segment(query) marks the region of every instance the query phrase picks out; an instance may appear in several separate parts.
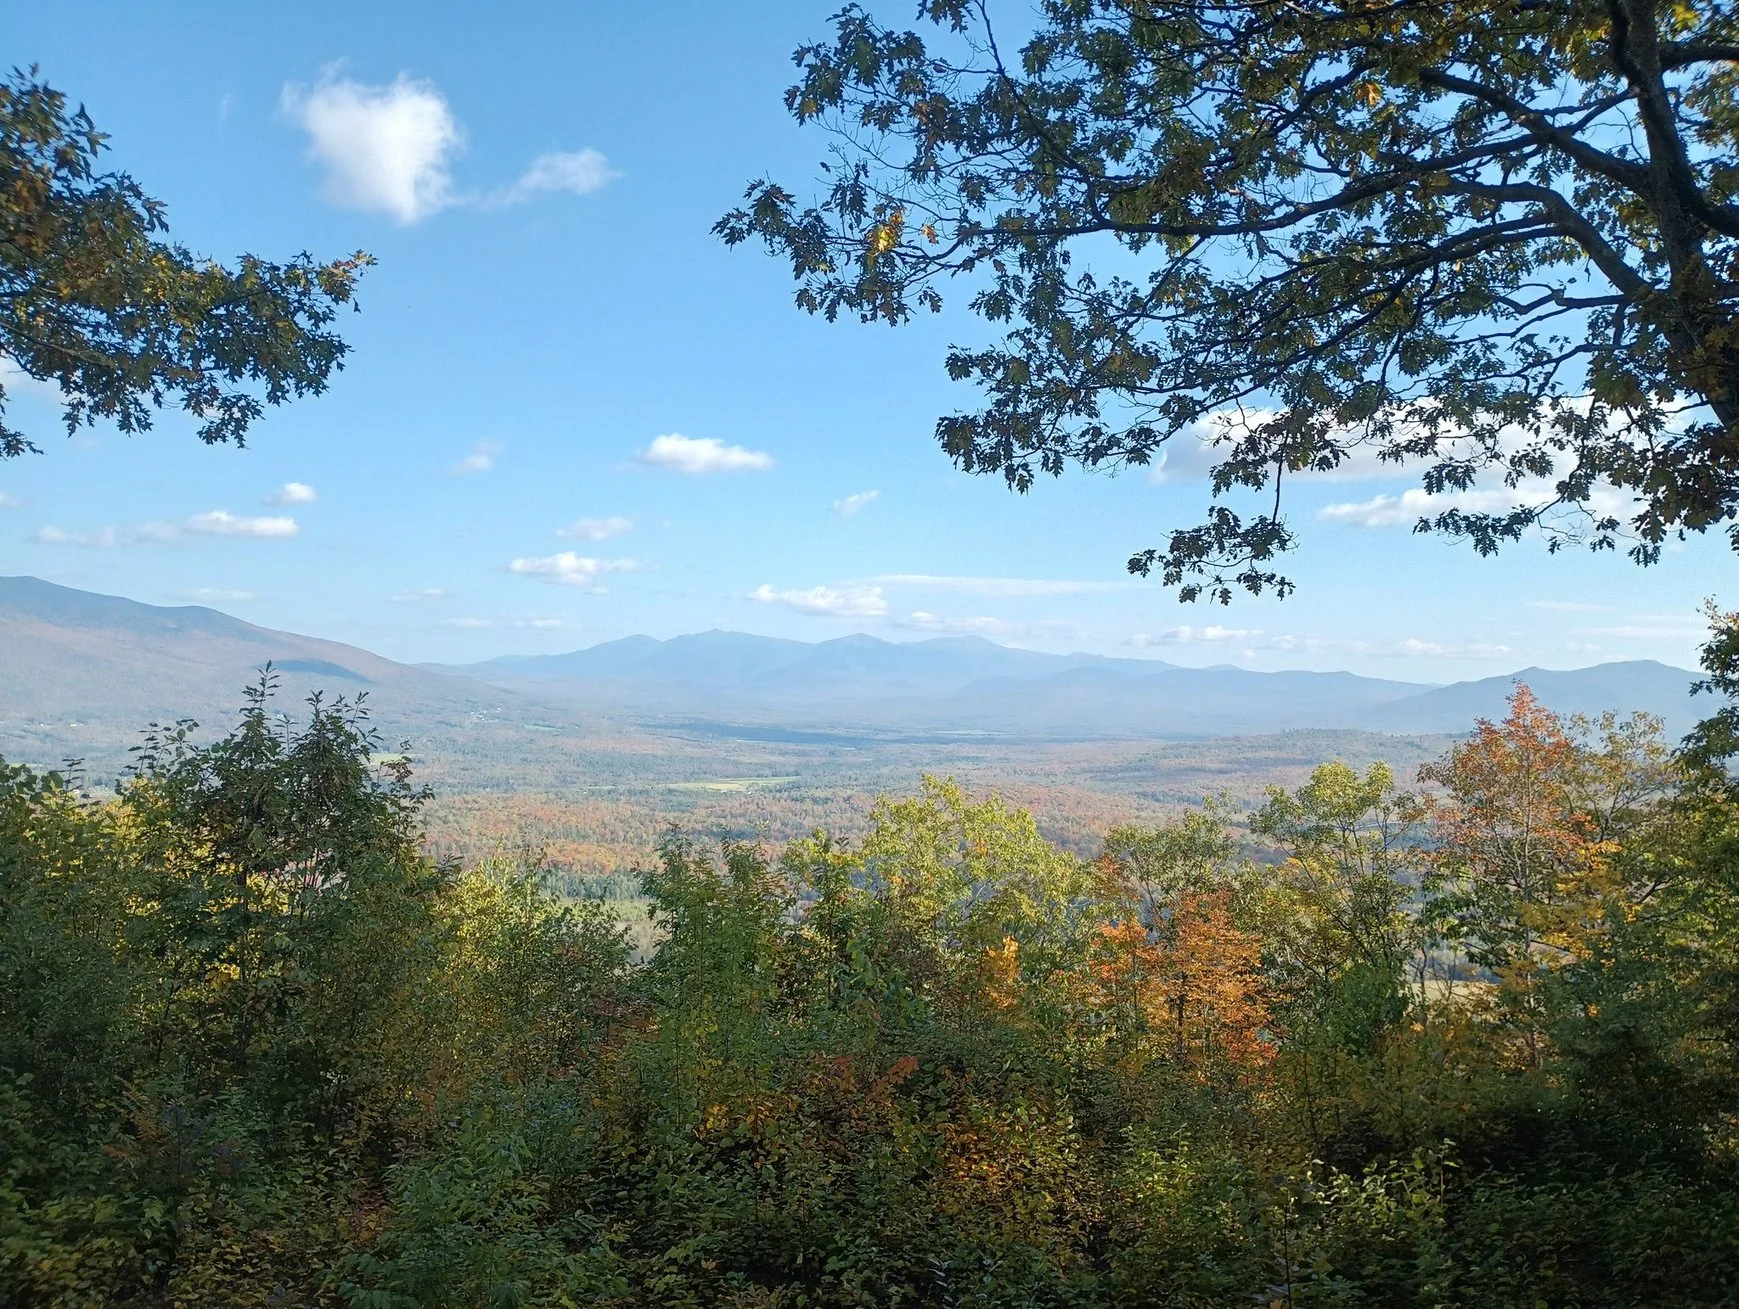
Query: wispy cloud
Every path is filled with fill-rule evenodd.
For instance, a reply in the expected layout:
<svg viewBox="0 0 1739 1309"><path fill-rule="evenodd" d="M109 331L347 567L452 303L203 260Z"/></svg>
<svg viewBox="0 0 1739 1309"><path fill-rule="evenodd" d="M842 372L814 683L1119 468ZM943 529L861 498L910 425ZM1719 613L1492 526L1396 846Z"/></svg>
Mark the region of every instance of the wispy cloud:
<svg viewBox="0 0 1739 1309"><path fill-rule="evenodd" d="M1379 494L1365 501L1330 504L1319 510L1317 516L1322 521L1346 523L1373 529L1414 524L1422 518L1457 509L1465 513L1502 513L1526 501L1520 491L1498 487L1432 495L1419 488L1410 488L1397 495Z"/></svg>
<svg viewBox="0 0 1739 1309"><path fill-rule="evenodd" d="M257 599L255 593L243 590L207 587L201 587L182 593L183 598L202 602L223 603L247 603Z"/></svg>
<svg viewBox="0 0 1739 1309"><path fill-rule="evenodd" d="M494 627L495 623L491 620L477 617L455 617L442 620L442 626L460 629L485 629Z"/></svg>
<svg viewBox="0 0 1739 1309"><path fill-rule="evenodd" d="M1210 624L1202 626L1183 625L1157 634L1138 633L1128 638L1126 643L1138 649L1183 644L1237 642L1247 641L1261 634L1260 629L1243 629Z"/></svg>
<svg viewBox="0 0 1739 1309"><path fill-rule="evenodd" d="M45 525L32 534L31 539L40 544L69 545L91 548L110 548L120 543L120 535L114 527L105 527L92 531L66 530L54 525Z"/></svg>
<svg viewBox="0 0 1739 1309"><path fill-rule="evenodd" d="M1521 506L1545 507L1546 516L1564 524L1574 524L1582 510L1572 506L1553 506L1559 492L1551 478L1527 478L1512 487L1502 485L1430 494L1420 487L1409 488L1397 495L1379 494L1364 501L1329 504L1318 511L1317 519L1375 529L1414 525L1421 520L1453 510L1468 514L1504 513ZM1607 484L1593 486L1584 507L1587 513L1602 517L1623 517L1635 510L1635 497Z"/></svg>
<svg viewBox="0 0 1739 1309"><path fill-rule="evenodd" d="M1668 640L1681 641L1696 638L1699 634L1695 628L1671 624L1651 623L1633 623L1577 629L1577 635L1636 640Z"/></svg>
<svg viewBox="0 0 1739 1309"><path fill-rule="evenodd" d="M570 152L551 152L537 156L523 174L511 185L491 194L484 203L489 207L509 207L528 202L545 195L563 193L584 196L600 190L621 175L610 168L606 157L594 148Z"/></svg>
<svg viewBox="0 0 1739 1309"><path fill-rule="evenodd" d="M973 635L986 636L1004 633L1008 626L1003 620L990 616L946 617L916 609L895 622L897 626L925 632L948 635Z"/></svg>
<svg viewBox="0 0 1739 1309"><path fill-rule="evenodd" d="M292 517L235 515L224 508L193 515L183 523L147 522L125 532L110 525L92 530L71 530L52 525L39 528L30 538L41 544L70 545L91 548L110 548L126 545L157 545L174 543L189 535L200 535L262 540L282 540L296 536L300 527Z"/></svg>
<svg viewBox="0 0 1739 1309"><path fill-rule="evenodd" d="M489 472L494 468L496 460L501 451L500 443L492 440L481 440L476 442L469 453L448 468L449 473L456 476L465 476Z"/></svg>
<svg viewBox="0 0 1739 1309"><path fill-rule="evenodd" d="M678 434L657 435L647 448L636 457L643 464L689 475L704 475L728 472L770 470L776 463L770 454L724 443L716 438L692 438Z"/></svg>
<svg viewBox="0 0 1739 1309"><path fill-rule="evenodd" d="M852 517L879 498L879 491L871 489L853 494L833 502L831 508L833 515L840 517Z"/></svg>
<svg viewBox="0 0 1739 1309"><path fill-rule="evenodd" d="M276 506L287 506L314 503L318 498L315 488L308 484L291 480L263 498L263 503Z"/></svg>
<svg viewBox="0 0 1739 1309"><path fill-rule="evenodd" d="M1525 601L1526 607L1545 611L1563 613L1592 613L1608 611L1610 606L1587 602L1552 600Z"/></svg>
<svg viewBox="0 0 1739 1309"><path fill-rule="evenodd" d="M412 589L397 593L389 597L392 603L420 603L445 598L449 594L445 589L430 587Z"/></svg>
<svg viewBox="0 0 1739 1309"><path fill-rule="evenodd" d="M779 605L807 615L835 617L879 617L887 613L888 606L881 587L874 586L833 587L818 586L805 590L798 589L777 591L768 584L764 584L750 594L749 598L760 603Z"/></svg>
<svg viewBox="0 0 1739 1309"><path fill-rule="evenodd" d="M1395 652L1407 656L1465 659L1491 659L1511 654L1511 649L1507 645L1491 643L1448 643L1422 640L1417 638L1407 638L1397 643Z"/></svg>
<svg viewBox="0 0 1739 1309"><path fill-rule="evenodd" d="M620 516L581 518L555 532L558 537L596 542L612 539L630 533L634 527L633 520Z"/></svg>
<svg viewBox="0 0 1739 1309"><path fill-rule="evenodd" d="M1666 640L1680 642L1699 638L1707 631L1707 619L1699 613L1629 613L1608 624L1577 628L1571 635L1629 640Z"/></svg>
<svg viewBox="0 0 1739 1309"><path fill-rule="evenodd" d="M232 514L227 509L218 509L192 516L184 525L188 533L259 539L282 539L295 536L300 528L293 517L286 516L249 516Z"/></svg>
<svg viewBox="0 0 1739 1309"><path fill-rule="evenodd" d="M1424 658L1486 660L1500 659L1512 653L1510 646L1497 643L1436 641L1413 637L1385 641L1307 634L1277 633L1211 624L1197 627L1186 625L1156 634L1134 634L1123 643L1140 650L1195 645L1228 645L1236 647L1241 655L1252 659L1262 655L1325 654L1371 658Z"/></svg>
<svg viewBox="0 0 1739 1309"><path fill-rule="evenodd" d="M594 591L602 591L601 579L604 575L635 570L640 566L634 559L616 559L606 560L582 556L573 551L567 551L543 557L527 557L514 559L507 566L511 572L551 583L573 586Z"/></svg>
<svg viewBox="0 0 1739 1309"><path fill-rule="evenodd" d="M310 88L287 83L279 99L282 112L308 135L307 157L323 169L322 193L329 203L345 208L385 215L401 225L412 225L454 205L499 210L554 194L586 195L599 190L617 176L602 153L592 148L539 154L513 183L485 193L463 192L455 187L451 167L465 144L465 133L440 89L431 82L401 74L389 84L370 84L346 77L333 67Z"/></svg>
<svg viewBox="0 0 1739 1309"><path fill-rule="evenodd" d="M875 576L867 580L873 585L1002 597L1037 597L1110 591L1140 584L1135 582L1002 578L905 574Z"/></svg>

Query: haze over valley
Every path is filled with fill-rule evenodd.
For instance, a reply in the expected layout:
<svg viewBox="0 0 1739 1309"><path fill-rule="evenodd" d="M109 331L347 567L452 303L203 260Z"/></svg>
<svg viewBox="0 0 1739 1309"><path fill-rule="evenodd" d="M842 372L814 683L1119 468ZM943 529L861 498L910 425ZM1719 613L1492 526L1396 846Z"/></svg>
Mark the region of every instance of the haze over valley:
<svg viewBox="0 0 1739 1309"><path fill-rule="evenodd" d="M1266 785L1294 783L1323 759L1388 760L1404 778L1482 718L1500 718L1518 677L1562 714L1648 711L1679 735L1695 720L1689 672L1647 660L1516 674L1437 686L1336 673L1177 667L1162 661L1026 651L967 636L896 643L863 634L812 643L714 630L662 641L636 636L558 655L505 657L466 666L405 665L345 644L260 627L205 606L162 607L16 577L0 579L0 757L52 767L77 758L90 778L108 782L126 768L145 725L194 718L207 738L227 729L248 686L270 662L277 684L276 710L301 716L309 693L365 698L387 751L405 750L437 795L429 817L435 847L470 856L502 842L542 845L558 865L584 875L644 866L665 823L679 820L704 832L788 839L820 825L855 832L875 794L908 792L926 771L1001 792L1036 812L1047 832L1086 852L1115 823L1160 817L1220 791L1254 804Z"/></svg>

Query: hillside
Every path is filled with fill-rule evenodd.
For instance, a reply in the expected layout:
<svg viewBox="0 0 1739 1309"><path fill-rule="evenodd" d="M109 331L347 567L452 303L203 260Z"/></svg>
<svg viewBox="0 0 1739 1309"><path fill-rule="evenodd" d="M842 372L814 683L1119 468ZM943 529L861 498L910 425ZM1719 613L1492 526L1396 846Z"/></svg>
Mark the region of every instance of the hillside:
<svg viewBox="0 0 1739 1309"><path fill-rule="evenodd" d="M312 691L351 696L366 692L378 726L391 740L516 712L527 716L538 711L526 697L470 679L403 665L344 644L263 628L201 606L162 607L66 588L27 576L0 580L0 757L45 765L77 756L106 771L119 764L145 724L191 718L212 726L227 722L241 702L241 692L269 661L278 675L280 705L293 712Z"/></svg>

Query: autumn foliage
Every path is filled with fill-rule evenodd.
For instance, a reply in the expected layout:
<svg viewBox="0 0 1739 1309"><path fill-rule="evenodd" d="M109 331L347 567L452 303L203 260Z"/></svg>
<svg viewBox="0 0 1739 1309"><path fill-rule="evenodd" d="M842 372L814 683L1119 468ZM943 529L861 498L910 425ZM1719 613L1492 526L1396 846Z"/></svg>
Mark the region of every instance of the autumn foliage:
<svg viewBox="0 0 1739 1309"><path fill-rule="evenodd" d="M1328 765L1244 815L1216 801L1156 828L1116 828L1091 862L1053 846L1024 812L932 778L915 797L878 801L861 839L711 847L673 830L643 880L656 948L636 954L604 905L566 903L532 869L501 858L464 869L422 853L416 793L401 768L372 769L367 721L350 706L316 704L299 728L271 714L263 686L232 736L208 748L160 732L117 801L92 804L66 779L9 768L0 781L0 1301L23 1306L936 1305L1729 1304L1739 1277L1739 890L1735 812L1718 758L1673 755L1646 720L1564 721L1519 687L1503 722L1482 724L1407 791L1384 769Z"/></svg>

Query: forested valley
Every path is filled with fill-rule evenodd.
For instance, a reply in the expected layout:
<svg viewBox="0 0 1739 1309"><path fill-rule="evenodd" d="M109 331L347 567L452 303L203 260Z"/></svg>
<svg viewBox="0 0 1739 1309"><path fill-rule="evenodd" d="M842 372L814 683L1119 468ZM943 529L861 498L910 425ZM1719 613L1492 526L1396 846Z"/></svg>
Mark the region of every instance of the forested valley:
<svg viewBox="0 0 1739 1309"><path fill-rule="evenodd" d="M555 894L533 858L503 855L463 865L426 856L409 765L384 757L355 706L315 701L293 724L261 681L234 731L213 745L157 730L114 800L86 799L75 777L9 767L0 786L0 1119L10 1146L0 1188L0 1299L18 1305L975 1305L1730 1304L1739 1281L1739 810L1729 769L1739 714L1730 702L1676 748L1646 718L1564 721L1519 685L1503 722L1484 722L1417 779L1331 762L1247 815L1211 803L1154 826L1115 828L1092 859L1049 845L1025 813L940 779L876 804L863 839L710 845L673 828L641 880L650 927L637 951L612 904ZM1713 688L1739 692L1739 616L1726 617L1705 652Z"/></svg>

